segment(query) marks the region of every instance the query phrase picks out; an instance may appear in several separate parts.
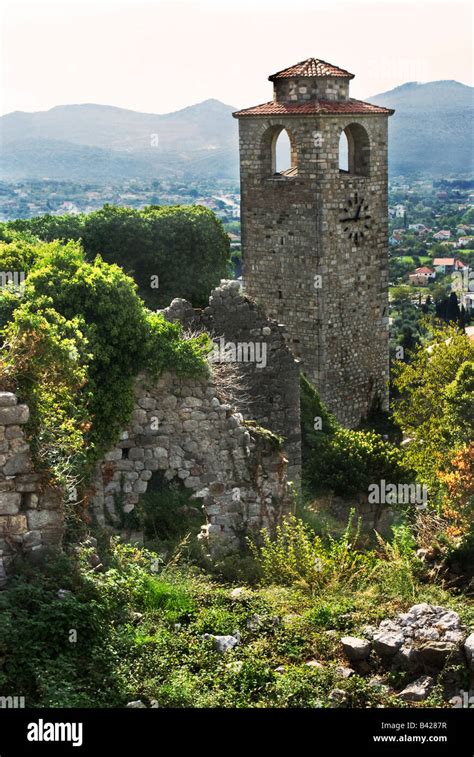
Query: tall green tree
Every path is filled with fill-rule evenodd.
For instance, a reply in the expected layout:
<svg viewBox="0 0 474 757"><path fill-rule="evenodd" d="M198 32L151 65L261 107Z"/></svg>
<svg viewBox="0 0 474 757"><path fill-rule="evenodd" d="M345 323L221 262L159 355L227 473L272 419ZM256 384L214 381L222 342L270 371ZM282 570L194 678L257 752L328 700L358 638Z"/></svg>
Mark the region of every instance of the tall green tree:
<svg viewBox="0 0 474 757"><path fill-rule="evenodd" d="M46 216L4 224L0 232L1 237L10 241L12 232L27 233L45 241L62 240L81 240L88 261L92 262L98 254L107 262L117 264L137 282L139 294L151 310L166 307L174 297L186 298L196 307L206 306L211 289L231 272L229 239L221 223L209 209L201 206L151 206L141 210L107 205L100 210L87 215L54 217Z"/></svg>
<svg viewBox="0 0 474 757"><path fill-rule="evenodd" d="M410 364L399 362L394 367L394 384L400 395L394 410L394 418L411 442L405 446L407 463L416 471L419 480L427 485L434 495L439 486L438 471L450 461L457 449L463 448L473 435L473 414L466 414L468 406L473 400L472 369L467 367L474 361L474 347L466 334L452 324L434 328L429 346L425 345L417 347Z"/></svg>

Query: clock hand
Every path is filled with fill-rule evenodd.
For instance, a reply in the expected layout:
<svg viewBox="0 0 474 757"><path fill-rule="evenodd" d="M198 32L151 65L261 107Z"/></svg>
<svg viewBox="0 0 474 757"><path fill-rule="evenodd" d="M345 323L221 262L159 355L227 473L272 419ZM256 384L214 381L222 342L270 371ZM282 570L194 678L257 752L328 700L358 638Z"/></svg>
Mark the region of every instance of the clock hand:
<svg viewBox="0 0 474 757"><path fill-rule="evenodd" d="M357 209L356 215L354 220L358 221L361 211L362 207L362 203L360 203Z"/></svg>
<svg viewBox="0 0 474 757"><path fill-rule="evenodd" d="M352 216L351 217L347 217L339 219L340 222L353 221L357 219Z"/></svg>

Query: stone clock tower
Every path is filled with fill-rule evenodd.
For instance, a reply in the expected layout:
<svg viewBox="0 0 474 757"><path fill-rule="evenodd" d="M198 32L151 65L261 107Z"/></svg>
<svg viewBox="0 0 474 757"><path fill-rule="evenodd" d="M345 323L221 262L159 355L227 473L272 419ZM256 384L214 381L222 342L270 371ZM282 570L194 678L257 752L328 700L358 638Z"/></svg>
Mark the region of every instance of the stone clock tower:
<svg viewBox="0 0 474 757"><path fill-rule="evenodd" d="M320 60L311 58L270 76L274 88L273 101L239 111L233 115L239 120L243 267L244 292L262 304L268 315L285 324L288 344L302 363L302 370L318 389L322 398L343 424L353 427L376 406L387 409L389 366L388 337L387 156L387 121L394 111L349 98L349 84L354 74ZM286 130L291 148L291 160L288 169L277 173L277 139ZM346 143L345 163L340 156L340 143Z"/></svg>

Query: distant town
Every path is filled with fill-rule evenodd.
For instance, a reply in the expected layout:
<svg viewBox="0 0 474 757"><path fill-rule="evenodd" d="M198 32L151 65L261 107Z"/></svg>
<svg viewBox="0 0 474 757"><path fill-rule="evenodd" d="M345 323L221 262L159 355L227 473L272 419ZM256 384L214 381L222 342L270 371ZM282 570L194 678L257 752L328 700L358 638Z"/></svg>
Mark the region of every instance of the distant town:
<svg viewBox="0 0 474 757"><path fill-rule="evenodd" d="M416 306L422 306L427 300L435 302L454 291L468 323L474 311L474 181L467 179L424 179L394 177L389 184L389 241L390 277L392 308L401 296L400 286L405 288L402 294ZM100 208L105 204L142 208L148 205L202 205L211 209L222 222L230 238L234 256L238 257L240 250L240 201L239 186L236 181L223 179L163 180L131 180L120 183L94 184L45 180L40 181L0 182L0 220L4 221L48 214L55 216L89 213Z"/></svg>
<svg viewBox="0 0 474 757"><path fill-rule="evenodd" d="M474 266L474 199L473 182L466 180L441 180L435 181L398 179L391 182L389 196L389 268L392 306L398 299L409 299L420 307L427 302L435 305L452 293L456 293L457 305L467 325L474 311L474 281L472 273Z"/></svg>
<svg viewBox="0 0 474 757"><path fill-rule="evenodd" d="M46 214L59 215L87 213L97 210L107 204L130 207L139 209L149 205L203 205L213 210L225 224L237 223L236 229L240 229L240 198L238 182L215 179L203 180L194 178L188 182L168 180L158 181L131 180L120 183L95 184L47 180L39 181L27 180L15 183L0 182L0 222L21 218L29 218Z"/></svg>

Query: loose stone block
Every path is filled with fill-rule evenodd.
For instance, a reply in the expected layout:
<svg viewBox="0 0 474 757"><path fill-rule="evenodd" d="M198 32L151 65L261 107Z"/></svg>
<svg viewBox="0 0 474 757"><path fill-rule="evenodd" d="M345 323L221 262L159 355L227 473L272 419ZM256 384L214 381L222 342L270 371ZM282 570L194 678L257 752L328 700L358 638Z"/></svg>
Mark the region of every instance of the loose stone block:
<svg viewBox="0 0 474 757"><path fill-rule="evenodd" d="M25 405L13 405L9 406L0 406L0 425L8 426L9 425L20 425L26 423L29 418L29 408Z"/></svg>
<svg viewBox="0 0 474 757"><path fill-rule="evenodd" d="M2 391L0 394L0 407L9 407L13 406L17 404L17 399L16 395L10 392L6 392Z"/></svg>
<svg viewBox="0 0 474 757"><path fill-rule="evenodd" d="M16 492L0 492L0 515L14 515L18 513L21 503L21 494Z"/></svg>

